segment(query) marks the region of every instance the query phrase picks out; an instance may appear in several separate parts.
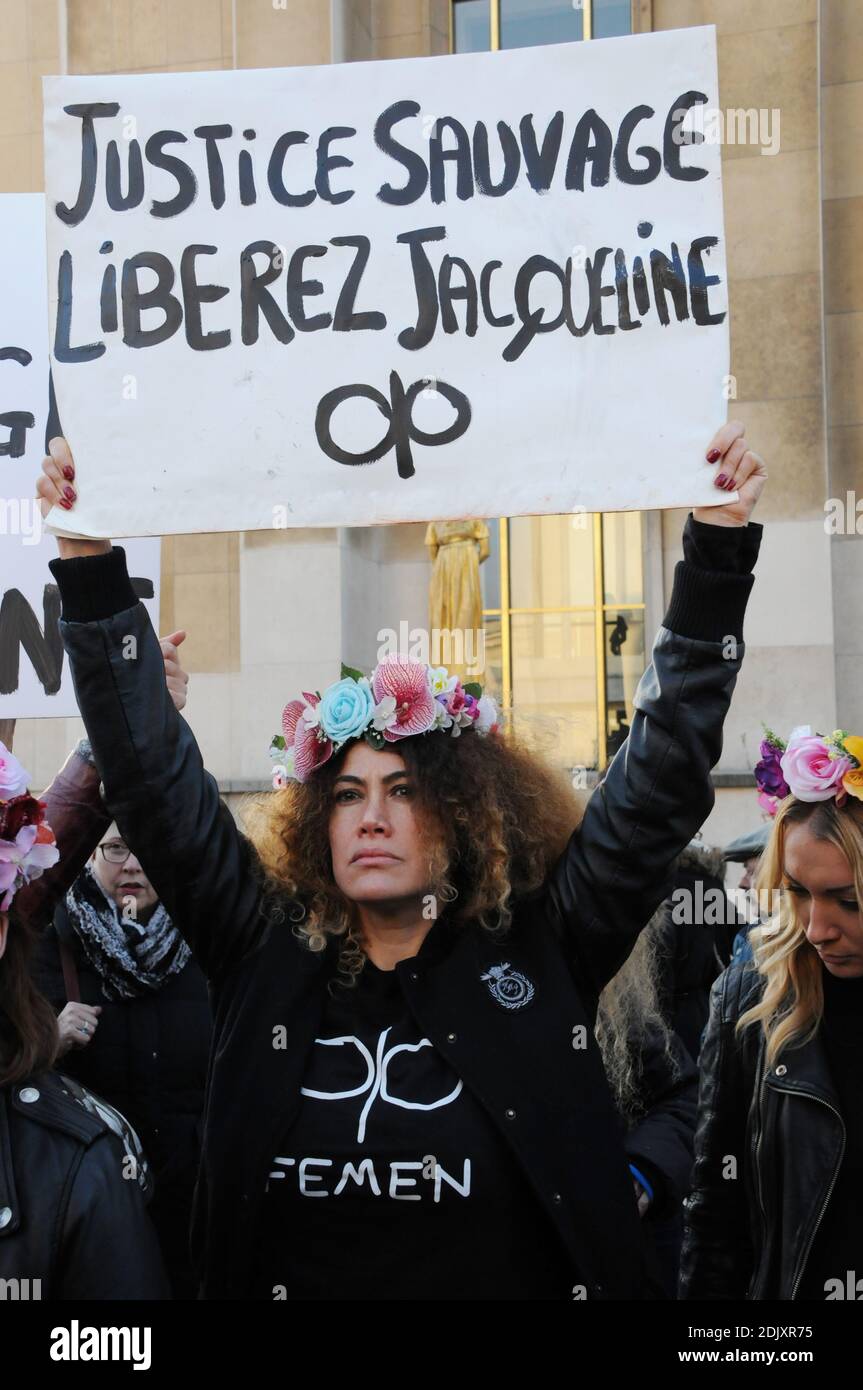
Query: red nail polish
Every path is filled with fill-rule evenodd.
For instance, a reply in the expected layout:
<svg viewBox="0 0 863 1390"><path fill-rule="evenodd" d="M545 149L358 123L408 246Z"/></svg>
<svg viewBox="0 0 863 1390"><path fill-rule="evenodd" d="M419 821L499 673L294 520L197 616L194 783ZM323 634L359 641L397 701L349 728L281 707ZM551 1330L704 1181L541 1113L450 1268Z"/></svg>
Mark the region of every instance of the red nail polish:
<svg viewBox="0 0 863 1390"><path fill-rule="evenodd" d="M65 509L70 510L72 504L64 498L60 498L58 504Z"/></svg>
<svg viewBox="0 0 863 1390"><path fill-rule="evenodd" d="M63 490L63 494L68 500L70 504L75 502L76 498L76 495L74 491L71 487L67 486Z"/></svg>
<svg viewBox="0 0 863 1390"><path fill-rule="evenodd" d="M709 451L706 456L708 462L712 464L716 462L720 457L720 450L714 448Z"/></svg>
<svg viewBox="0 0 863 1390"><path fill-rule="evenodd" d="M716 486L723 488L725 487L727 480L726 474L721 474L716 477L714 481Z"/></svg>
<svg viewBox="0 0 863 1390"><path fill-rule="evenodd" d="M70 465L64 465L62 470L64 476L68 481L72 481L74 477L74 468Z"/></svg>
<svg viewBox="0 0 863 1390"><path fill-rule="evenodd" d="M735 489L734 478L730 478L724 487L724 490L730 491Z"/></svg>

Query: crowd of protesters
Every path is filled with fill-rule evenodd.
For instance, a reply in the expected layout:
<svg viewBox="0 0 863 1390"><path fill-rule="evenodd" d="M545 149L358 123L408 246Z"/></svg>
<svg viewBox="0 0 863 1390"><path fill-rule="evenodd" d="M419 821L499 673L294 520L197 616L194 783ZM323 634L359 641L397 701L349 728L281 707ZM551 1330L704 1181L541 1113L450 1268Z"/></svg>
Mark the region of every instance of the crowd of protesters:
<svg viewBox="0 0 863 1390"><path fill-rule="evenodd" d="M762 532L749 518L767 474L735 422L718 430L707 452L739 499L689 515L671 599L621 745L586 805L505 728L493 700L407 658L387 657L366 680L353 672L318 696L288 701L274 747L286 774L251 804L247 835L236 826L182 716L188 678L179 663L180 632L159 642L130 584L122 547L58 537L63 637L87 734L37 802L13 753L0 748L0 1277L37 1280L52 1299L830 1299L863 1261L863 1105L853 1069L863 1030L863 738L797 728L787 742L767 734L757 772L766 819L720 851L702 841L725 717L743 657L743 618ZM742 915L725 890L727 864L742 865L741 886L780 891L776 913ZM53 440L38 490L46 508L75 473L65 441ZM111 660L132 633L137 660Z"/></svg>

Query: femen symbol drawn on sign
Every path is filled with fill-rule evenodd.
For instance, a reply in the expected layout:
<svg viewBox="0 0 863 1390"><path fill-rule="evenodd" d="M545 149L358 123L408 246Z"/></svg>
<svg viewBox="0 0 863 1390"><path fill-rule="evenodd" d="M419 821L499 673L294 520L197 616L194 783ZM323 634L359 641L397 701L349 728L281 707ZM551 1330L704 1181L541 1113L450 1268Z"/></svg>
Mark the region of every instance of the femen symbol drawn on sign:
<svg viewBox="0 0 863 1390"><path fill-rule="evenodd" d="M442 381L432 378L421 378L405 389L398 372L392 371L389 378L390 400L370 385L359 383L342 386L327 393L320 399L315 420L315 432L322 451L335 461L347 465L361 465L377 461L394 447L399 478L411 478L415 472L410 446L412 441L418 444L438 446L450 443L466 432L471 420L471 408L469 400L462 392ZM331 425L333 414L341 403L355 397L372 400L388 422L388 429L378 444L366 453L354 453L341 448L332 438ZM413 408L418 395L427 390L437 392L449 402L457 413L454 421L445 429L432 433L421 430L413 421Z"/></svg>

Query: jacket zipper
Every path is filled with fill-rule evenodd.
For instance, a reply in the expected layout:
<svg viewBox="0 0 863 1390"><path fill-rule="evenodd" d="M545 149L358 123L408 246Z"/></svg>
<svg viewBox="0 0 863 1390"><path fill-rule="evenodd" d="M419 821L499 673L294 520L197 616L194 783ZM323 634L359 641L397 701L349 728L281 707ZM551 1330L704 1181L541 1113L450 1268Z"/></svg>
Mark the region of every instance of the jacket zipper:
<svg viewBox="0 0 863 1390"><path fill-rule="evenodd" d="M762 1095L764 1083L762 1057L759 1060L760 1073L756 1093L756 1106L757 1134L755 1148L755 1176L759 1210L762 1221L763 1244L762 1248L766 1249L768 1236L767 1217L762 1198L762 1177L759 1159L763 1133L762 1116ZM750 1296L754 1298L755 1292L755 1277L750 1288Z"/></svg>
<svg viewBox="0 0 863 1390"><path fill-rule="evenodd" d="M843 1119L838 1110L826 1100L807 1091L803 1092L788 1087L773 1086L772 1089L791 1095L803 1095L822 1104L836 1115L842 1129L842 1143L837 1163L826 1195L805 1247L798 1261L791 1287L790 1300L794 1300L807 1260L837 1180L844 1156L846 1141L846 1132Z"/></svg>

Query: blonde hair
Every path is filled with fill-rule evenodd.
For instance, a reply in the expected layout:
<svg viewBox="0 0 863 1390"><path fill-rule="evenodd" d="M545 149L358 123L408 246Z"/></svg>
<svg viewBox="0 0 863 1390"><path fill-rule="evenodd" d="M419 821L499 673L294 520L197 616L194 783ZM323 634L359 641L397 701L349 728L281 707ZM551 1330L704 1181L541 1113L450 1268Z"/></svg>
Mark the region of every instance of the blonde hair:
<svg viewBox="0 0 863 1390"><path fill-rule="evenodd" d="M741 1016L735 1030L760 1024L766 1043L766 1067L774 1066L783 1048L803 1045L817 1033L823 1014L823 967L814 948L808 943L794 896L786 891L779 893L779 909L765 925L751 929L755 968L765 981L758 1002ZM784 850L788 827L804 824L815 838L831 844L844 854L851 868L858 902L863 903L863 801L850 798L843 807L837 807L835 799L812 803L788 797L780 804L768 842L759 865L754 885L758 894L781 889L784 883Z"/></svg>

